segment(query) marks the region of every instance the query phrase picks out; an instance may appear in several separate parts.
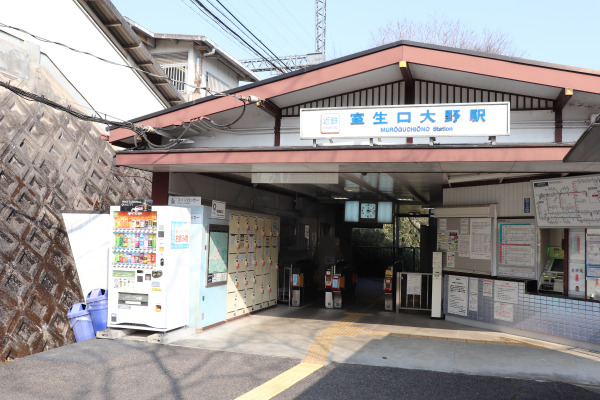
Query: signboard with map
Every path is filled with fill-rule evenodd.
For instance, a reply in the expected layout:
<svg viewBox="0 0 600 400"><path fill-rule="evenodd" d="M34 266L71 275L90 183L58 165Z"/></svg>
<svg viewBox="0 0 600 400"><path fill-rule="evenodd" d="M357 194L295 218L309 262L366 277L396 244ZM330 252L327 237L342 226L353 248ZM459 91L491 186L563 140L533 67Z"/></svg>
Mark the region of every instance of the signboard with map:
<svg viewBox="0 0 600 400"><path fill-rule="evenodd" d="M228 243L228 227L224 225L211 225L209 235L209 247L208 258L207 279L206 286L213 286L227 283Z"/></svg>
<svg viewBox="0 0 600 400"><path fill-rule="evenodd" d="M567 177L563 178L533 181L533 188L535 203L537 224L539 228L562 228L585 227L600 227L600 175L590 175L588 176Z"/></svg>

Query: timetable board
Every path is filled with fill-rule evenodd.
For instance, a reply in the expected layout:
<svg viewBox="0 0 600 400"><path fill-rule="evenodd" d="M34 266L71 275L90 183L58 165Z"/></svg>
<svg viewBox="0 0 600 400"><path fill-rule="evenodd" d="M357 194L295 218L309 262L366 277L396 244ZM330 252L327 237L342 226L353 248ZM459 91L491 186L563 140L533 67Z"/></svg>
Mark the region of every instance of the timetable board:
<svg viewBox="0 0 600 400"><path fill-rule="evenodd" d="M537 279L537 227L534 220L514 219L498 219L498 239L497 244L498 248L497 275L501 276L518 278Z"/></svg>

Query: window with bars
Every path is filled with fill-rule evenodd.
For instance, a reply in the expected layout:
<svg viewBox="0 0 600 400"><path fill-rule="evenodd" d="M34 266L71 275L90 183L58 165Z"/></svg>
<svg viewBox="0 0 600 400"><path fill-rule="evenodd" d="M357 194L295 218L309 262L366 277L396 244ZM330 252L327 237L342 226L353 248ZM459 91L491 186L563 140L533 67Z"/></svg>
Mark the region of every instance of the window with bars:
<svg viewBox="0 0 600 400"><path fill-rule="evenodd" d="M186 88L185 84L187 71L187 62L178 63L162 64L160 65L163 70L173 85L180 93L184 93Z"/></svg>

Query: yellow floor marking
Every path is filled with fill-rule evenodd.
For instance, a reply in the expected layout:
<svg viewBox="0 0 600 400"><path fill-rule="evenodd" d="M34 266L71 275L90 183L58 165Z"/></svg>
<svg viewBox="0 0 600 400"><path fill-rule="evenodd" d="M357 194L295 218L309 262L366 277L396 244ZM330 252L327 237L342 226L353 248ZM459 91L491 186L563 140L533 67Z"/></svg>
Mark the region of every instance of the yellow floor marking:
<svg viewBox="0 0 600 400"><path fill-rule="evenodd" d="M330 351L337 336L346 336L353 337L361 333L364 328L351 326L353 323L365 316L370 316L373 314L355 313L346 313L346 317L332 325L317 335L303 361L298 365L294 367L241 396L235 400L249 400L254 399L267 400L279 394L313 373L325 365Z"/></svg>
<svg viewBox="0 0 600 400"><path fill-rule="evenodd" d="M250 400L254 399L265 400L274 397L295 384L313 373L322 367L324 365L311 364L303 362L281 374L239 397L235 400Z"/></svg>

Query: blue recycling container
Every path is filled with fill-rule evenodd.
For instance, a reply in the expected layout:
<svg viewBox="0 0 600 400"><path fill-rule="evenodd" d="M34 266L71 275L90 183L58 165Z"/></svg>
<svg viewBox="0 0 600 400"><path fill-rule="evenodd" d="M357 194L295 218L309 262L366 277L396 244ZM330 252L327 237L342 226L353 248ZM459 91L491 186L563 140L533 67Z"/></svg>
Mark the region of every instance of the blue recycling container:
<svg viewBox="0 0 600 400"><path fill-rule="evenodd" d="M95 338L95 333L90 314L87 305L84 303L75 303L69 308L67 316L68 316L70 326L72 327L77 342Z"/></svg>
<svg viewBox="0 0 600 400"><path fill-rule="evenodd" d="M86 298L86 302L90 313L93 326L96 332L107 329L107 289L95 289L89 292Z"/></svg>

